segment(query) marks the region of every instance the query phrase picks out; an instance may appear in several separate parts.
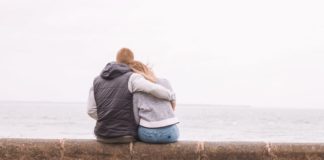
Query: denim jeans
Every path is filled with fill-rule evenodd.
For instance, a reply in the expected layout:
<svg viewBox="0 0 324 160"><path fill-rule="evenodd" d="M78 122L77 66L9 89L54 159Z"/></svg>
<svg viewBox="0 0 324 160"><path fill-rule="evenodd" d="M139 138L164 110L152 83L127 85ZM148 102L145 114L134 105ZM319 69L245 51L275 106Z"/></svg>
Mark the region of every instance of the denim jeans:
<svg viewBox="0 0 324 160"><path fill-rule="evenodd" d="M159 128L147 128L140 126L139 125L138 132L138 138L142 141L148 143L170 143L175 142L178 140L179 136L179 130L176 124L168 126Z"/></svg>

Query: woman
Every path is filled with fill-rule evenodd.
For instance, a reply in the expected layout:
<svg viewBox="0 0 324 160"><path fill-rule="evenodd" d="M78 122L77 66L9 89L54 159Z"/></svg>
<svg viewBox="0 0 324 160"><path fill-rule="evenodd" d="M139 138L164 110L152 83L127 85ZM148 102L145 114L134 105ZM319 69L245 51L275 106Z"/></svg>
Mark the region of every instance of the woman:
<svg viewBox="0 0 324 160"><path fill-rule="evenodd" d="M148 94L140 92L136 92L133 96L134 115L137 124L139 124L138 132L138 136L141 141L149 143L169 143L176 142L179 137L179 130L176 124L179 122L174 113L175 105L175 101L170 102L165 100L159 99ZM133 61L128 64L131 69L136 73L140 74L153 83L159 84L171 90L172 89L168 81L165 79L156 78L152 70L142 63L138 61Z"/></svg>

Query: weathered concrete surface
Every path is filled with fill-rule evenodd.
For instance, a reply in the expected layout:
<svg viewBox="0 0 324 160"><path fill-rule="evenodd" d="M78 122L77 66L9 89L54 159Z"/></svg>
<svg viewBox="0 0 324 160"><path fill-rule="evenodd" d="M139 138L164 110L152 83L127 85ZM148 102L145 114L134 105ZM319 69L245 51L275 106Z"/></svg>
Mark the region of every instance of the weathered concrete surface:
<svg viewBox="0 0 324 160"><path fill-rule="evenodd" d="M0 139L0 160L43 160L47 159L60 160L127 160L165 160L223 160L324 160L324 143L277 143L255 142L205 142L185 141L169 144L147 144L140 142L125 144L103 144L99 143L94 140L78 140L52 139Z"/></svg>
<svg viewBox="0 0 324 160"><path fill-rule="evenodd" d="M324 143L320 144L312 144L302 143L298 144L278 143L270 143L269 145L270 149L270 152L274 160L288 160L292 159L297 160L324 160Z"/></svg>
<svg viewBox="0 0 324 160"><path fill-rule="evenodd" d="M64 140L61 144L61 145L63 149L62 156L64 160L72 160L76 159L95 160L114 159L123 160L127 160L131 159L130 148L130 144L112 144L108 145L96 142L95 140Z"/></svg>
<svg viewBox="0 0 324 160"><path fill-rule="evenodd" d="M60 144L59 140L51 140L31 139L0 139L0 159L3 160L17 160L42 159L48 159L49 157L54 160L62 158L61 157L61 153Z"/></svg>
<svg viewBox="0 0 324 160"><path fill-rule="evenodd" d="M198 147L197 142L180 142L169 144L148 144L140 142L136 142L133 146L132 153L132 159L135 160L187 160L198 160L200 155L200 148Z"/></svg>
<svg viewBox="0 0 324 160"><path fill-rule="evenodd" d="M266 144L267 143L261 142L217 142L219 143L211 142L205 142L204 144L204 148L202 152L202 156L204 159L217 160L223 160L227 159L234 160L271 160L270 156L267 151Z"/></svg>

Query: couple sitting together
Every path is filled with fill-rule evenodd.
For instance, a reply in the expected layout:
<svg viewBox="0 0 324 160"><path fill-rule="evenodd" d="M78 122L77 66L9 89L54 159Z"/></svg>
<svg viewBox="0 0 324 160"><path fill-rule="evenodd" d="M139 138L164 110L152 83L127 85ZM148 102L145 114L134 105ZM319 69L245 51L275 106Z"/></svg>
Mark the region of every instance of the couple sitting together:
<svg viewBox="0 0 324 160"><path fill-rule="evenodd" d="M111 62L107 64L99 76L94 79L93 85L90 90L88 102L88 114L97 121L94 131L95 136L99 142L108 143L127 143L138 140L148 143L168 143L177 142L179 135L179 130L176 124L179 122L174 113L175 105L175 95L168 81L164 79L157 78L149 67L139 61L134 60L134 56L131 50L123 48L118 51L116 58L116 62Z"/></svg>

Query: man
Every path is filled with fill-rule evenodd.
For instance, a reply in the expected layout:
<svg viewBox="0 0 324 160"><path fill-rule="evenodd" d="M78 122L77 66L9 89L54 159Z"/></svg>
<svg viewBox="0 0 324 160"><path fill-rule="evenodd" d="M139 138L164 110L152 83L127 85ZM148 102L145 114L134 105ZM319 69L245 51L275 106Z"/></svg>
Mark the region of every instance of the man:
<svg viewBox="0 0 324 160"><path fill-rule="evenodd" d="M111 62L107 64L99 76L94 79L93 86L90 90L88 105L88 112L89 116L97 120L94 132L99 142L108 143L127 143L135 140L137 136L137 127L133 113L133 92L143 92L148 93L156 97L170 101L175 100L175 94L171 91L159 85L146 80L143 76L132 72L127 65L130 61L134 60L134 56L130 49L123 48L117 53L116 62Z"/></svg>

